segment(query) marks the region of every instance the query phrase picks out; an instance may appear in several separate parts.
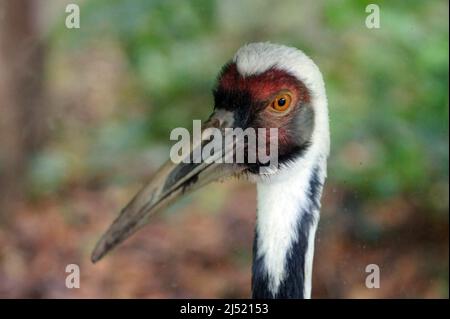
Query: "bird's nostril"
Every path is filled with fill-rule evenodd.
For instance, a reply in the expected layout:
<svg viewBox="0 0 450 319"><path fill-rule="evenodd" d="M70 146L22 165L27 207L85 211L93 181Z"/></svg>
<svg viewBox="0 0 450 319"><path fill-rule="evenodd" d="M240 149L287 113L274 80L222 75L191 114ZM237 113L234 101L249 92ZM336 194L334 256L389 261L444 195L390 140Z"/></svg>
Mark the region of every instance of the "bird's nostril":
<svg viewBox="0 0 450 319"><path fill-rule="evenodd" d="M211 124L212 126L216 128L220 127L220 120L218 119L214 119Z"/></svg>

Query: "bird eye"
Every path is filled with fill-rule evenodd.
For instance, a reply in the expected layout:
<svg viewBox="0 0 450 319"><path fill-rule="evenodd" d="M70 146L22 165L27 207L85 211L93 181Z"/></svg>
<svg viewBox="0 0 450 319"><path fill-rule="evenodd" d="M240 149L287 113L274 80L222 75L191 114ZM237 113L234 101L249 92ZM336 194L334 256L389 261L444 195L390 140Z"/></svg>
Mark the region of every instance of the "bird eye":
<svg viewBox="0 0 450 319"><path fill-rule="evenodd" d="M292 101L292 98L290 94L285 93L279 95L272 101L271 106L275 111L282 112L286 111L289 107Z"/></svg>

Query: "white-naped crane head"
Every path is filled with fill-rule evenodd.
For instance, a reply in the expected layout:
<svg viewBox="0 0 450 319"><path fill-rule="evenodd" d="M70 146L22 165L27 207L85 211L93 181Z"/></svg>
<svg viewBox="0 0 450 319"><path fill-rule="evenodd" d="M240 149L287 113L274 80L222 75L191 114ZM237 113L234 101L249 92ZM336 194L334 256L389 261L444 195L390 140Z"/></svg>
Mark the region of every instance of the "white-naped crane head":
<svg viewBox="0 0 450 319"><path fill-rule="evenodd" d="M230 163L208 161L205 157L199 162L192 162L193 154L187 154L192 161L167 162L123 210L97 244L92 255L93 262L97 261L118 244L147 223L150 216L178 198L211 182L231 175L247 178L257 183L257 219L254 246L252 288L254 298L309 298L311 293L311 278L315 231L319 217L320 199L326 175L326 163L329 151L329 133L327 99L321 73L313 61L301 51L295 48L268 43L251 43L240 48L231 61L221 69L214 92L214 111L202 128L201 139L192 142L192 153L209 140L208 129L219 128L223 133L225 128L277 128L276 144L278 148L277 167L269 173L260 169L264 167L257 156L256 162ZM236 146L223 144L223 154L237 152ZM244 152L249 152L250 146L245 143ZM273 140L273 136L268 136L267 142Z"/></svg>

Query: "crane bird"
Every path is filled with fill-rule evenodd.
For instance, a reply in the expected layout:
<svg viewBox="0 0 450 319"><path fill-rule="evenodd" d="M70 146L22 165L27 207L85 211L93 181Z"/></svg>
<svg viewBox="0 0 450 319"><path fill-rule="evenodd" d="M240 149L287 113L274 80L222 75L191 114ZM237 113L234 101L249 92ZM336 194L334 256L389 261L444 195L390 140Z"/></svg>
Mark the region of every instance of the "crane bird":
<svg viewBox="0 0 450 319"><path fill-rule="evenodd" d="M169 161L158 170L153 178L131 201L122 211L96 245L91 259L95 263L114 247L146 224L151 215L176 199L213 181L232 175L249 179L257 184L257 213L253 253L252 280L252 298L310 298L315 233L319 218L320 200L325 179L329 146L329 125L326 93L322 75L315 63L301 51L295 48L265 42L246 44L237 51L232 60L223 67L214 90L214 111L202 128L203 131L210 127L225 128L244 128L261 127L278 129L278 169L272 173L261 173L256 169L263 164L258 162L233 164L219 163L190 163Z"/></svg>

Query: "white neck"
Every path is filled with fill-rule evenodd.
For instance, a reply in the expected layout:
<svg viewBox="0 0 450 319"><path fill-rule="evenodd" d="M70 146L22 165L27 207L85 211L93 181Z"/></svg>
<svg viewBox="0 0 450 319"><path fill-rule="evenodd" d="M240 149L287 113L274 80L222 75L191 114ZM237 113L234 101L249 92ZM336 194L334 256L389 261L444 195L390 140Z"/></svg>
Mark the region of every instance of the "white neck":
<svg viewBox="0 0 450 319"><path fill-rule="evenodd" d="M255 256L255 263L258 259L262 265L260 271L264 271L267 278L267 288L274 297L280 296L284 298L295 297L289 296L289 292L280 292L284 281L288 279L289 272L298 270L288 266L290 253L303 254L303 256L295 256L300 263L298 271L304 274L294 274L293 278L298 278L297 282L291 284L303 285L299 288L302 298L311 298L311 281L315 234L319 218L320 198L326 173L326 157L313 156L315 152L308 152L305 156L297 160L282 177L269 181L257 183L257 198L258 206L256 232L257 238ZM316 190L311 190L312 185Z"/></svg>
<svg viewBox="0 0 450 319"><path fill-rule="evenodd" d="M329 152L329 135L327 101L323 86L319 93L312 96L312 103L315 111L314 126L310 145L304 154L293 163L268 178L260 180L257 184L257 194L258 206L253 270L254 278L253 289L256 297L255 290L265 286L269 293L263 298L311 298L311 284L315 234L319 218L320 199L324 182L326 177L327 159ZM262 278L263 284L256 282Z"/></svg>

